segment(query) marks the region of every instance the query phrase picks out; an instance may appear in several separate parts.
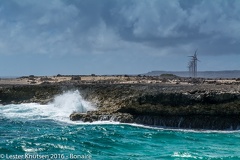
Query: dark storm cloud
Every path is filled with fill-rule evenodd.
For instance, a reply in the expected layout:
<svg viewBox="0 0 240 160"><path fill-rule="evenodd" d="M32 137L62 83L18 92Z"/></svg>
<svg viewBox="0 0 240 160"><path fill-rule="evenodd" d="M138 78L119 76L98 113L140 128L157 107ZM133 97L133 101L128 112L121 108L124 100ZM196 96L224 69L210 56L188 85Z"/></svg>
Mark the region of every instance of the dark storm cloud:
<svg viewBox="0 0 240 160"><path fill-rule="evenodd" d="M0 3L0 54L46 54L53 55L74 54L123 53L136 53L140 52L148 54L164 55L169 54L189 54L197 48L204 54L238 54L240 47L240 1L236 0L220 0L216 1L202 0L102 0L40 0L2 0Z"/></svg>
<svg viewBox="0 0 240 160"><path fill-rule="evenodd" d="M240 24L239 17L240 5L239 1L172 1L159 1L132 1L133 3L120 9L119 16L123 19L121 24L125 24L125 28L121 28L123 25L119 27L121 31L121 35L124 40L137 42L161 48L164 47L175 47L183 45L190 46L190 48L199 48L207 54L221 54L238 53L239 48Z"/></svg>

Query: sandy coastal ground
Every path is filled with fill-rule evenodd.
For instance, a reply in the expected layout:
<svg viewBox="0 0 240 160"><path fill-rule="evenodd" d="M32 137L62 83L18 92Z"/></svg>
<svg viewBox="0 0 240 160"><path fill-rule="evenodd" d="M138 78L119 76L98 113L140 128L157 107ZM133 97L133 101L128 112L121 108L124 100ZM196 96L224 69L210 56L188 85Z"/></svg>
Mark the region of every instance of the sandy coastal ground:
<svg viewBox="0 0 240 160"><path fill-rule="evenodd" d="M0 78L0 85L35 85L44 84L49 83L47 84L64 83L80 83L86 84L97 83L118 84L176 84L183 85L202 84L206 84L227 85L239 85L240 83L240 78L226 79L213 79L195 78L197 79L179 77L172 75L150 76L143 76L139 75L139 76L117 75L113 76L95 75L80 75L78 76L27 76L16 78Z"/></svg>

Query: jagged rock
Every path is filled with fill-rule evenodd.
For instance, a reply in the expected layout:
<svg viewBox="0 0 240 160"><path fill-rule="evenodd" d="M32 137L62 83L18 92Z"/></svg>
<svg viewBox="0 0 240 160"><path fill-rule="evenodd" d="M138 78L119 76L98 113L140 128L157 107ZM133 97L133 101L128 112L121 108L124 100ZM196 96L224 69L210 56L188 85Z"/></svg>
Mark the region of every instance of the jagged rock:
<svg viewBox="0 0 240 160"><path fill-rule="evenodd" d="M117 113L99 114L97 115L93 113L95 112L88 112L88 114L84 113L79 113L75 112L70 115L70 120L75 121L91 122L100 120L103 121L115 121L125 123L132 123L134 122L133 117L131 114L125 113Z"/></svg>
<svg viewBox="0 0 240 160"><path fill-rule="evenodd" d="M98 86L99 88L91 93L91 97L99 108L96 114L88 113L90 121L101 120L111 120L126 123L137 123L141 124L180 128L212 129L238 129L240 122L240 97L239 91L233 92L229 89L223 88L203 87L194 86L183 88L178 87L180 86L170 86L169 88L162 86L155 86L157 85L149 86L144 85L138 86L129 85L127 86ZM95 118L91 118L94 114Z"/></svg>
<svg viewBox="0 0 240 160"><path fill-rule="evenodd" d="M171 127L207 129L226 129L231 128L235 129L239 128L240 120L240 88L236 85L216 85L212 84L200 85L178 85L156 84L96 84L60 83L57 85L13 86L5 86L0 89L0 104L19 103L23 102L27 103L31 102L46 103L52 100L55 95L67 90L76 89L80 90L83 98L91 102L98 107L98 111L91 111L86 114L78 113L74 113L70 115L70 119L74 121L79 120L86 122L91 122L101 120L106 120L117 121L125 123L137 123L151 125L157 125Z"/></svg>
<svg viewBox="0 0 240 160"><path fill-rule="evenodd" d="M77 113L75 112L70 115L70 120L74 121L81 120L87 115L83 113Z"/></svg>

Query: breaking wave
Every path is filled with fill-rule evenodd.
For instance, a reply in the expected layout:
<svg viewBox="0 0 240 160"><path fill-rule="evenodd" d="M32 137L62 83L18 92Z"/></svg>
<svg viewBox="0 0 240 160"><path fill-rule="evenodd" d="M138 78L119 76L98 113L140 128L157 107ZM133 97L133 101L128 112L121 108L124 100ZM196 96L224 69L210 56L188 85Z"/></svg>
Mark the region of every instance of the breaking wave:
<svg viewBox="0 0 240 160"><path fill-rule="evenodd" d="M25 120L32 120L47 119L51 119L59 121L64 121L69 122L69 115L73 112L79 112L86 113L87 111L94 110L97 108L89 102L83 99L79 91L77 90L75 91L69 91L64 93L60 95L57 95L52 102L46 105L43 105L36 103L11 104L2 106L1 105L1 109L0 114L2 117L14 119Z"/></svg>

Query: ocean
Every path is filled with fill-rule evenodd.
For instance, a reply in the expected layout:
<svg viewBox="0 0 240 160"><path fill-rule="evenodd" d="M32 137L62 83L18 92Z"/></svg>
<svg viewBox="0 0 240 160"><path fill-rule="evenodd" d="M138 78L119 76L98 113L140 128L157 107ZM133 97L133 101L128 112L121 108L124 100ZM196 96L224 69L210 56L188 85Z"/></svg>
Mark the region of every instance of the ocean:
<svg viewBox="0 0 240 160"><path fill-rule="evenodd" d="M240 159L240 131L227 131L195 130L172 129L157 127L152 127L134 124L126 124L108 121L102 121L91 123L75 122L69 121L69 116L73 111L84 112L96 109L92 104L83 100L78 91L72 91L56 96L53 102L46 105L41 105L36 103L16 104L2 105L0 112L0 159L74 159L119 160L135 160L172 159L176 160L195 159L209 160L228 159Z"/></svg>

